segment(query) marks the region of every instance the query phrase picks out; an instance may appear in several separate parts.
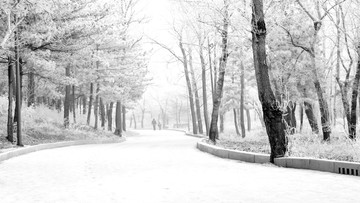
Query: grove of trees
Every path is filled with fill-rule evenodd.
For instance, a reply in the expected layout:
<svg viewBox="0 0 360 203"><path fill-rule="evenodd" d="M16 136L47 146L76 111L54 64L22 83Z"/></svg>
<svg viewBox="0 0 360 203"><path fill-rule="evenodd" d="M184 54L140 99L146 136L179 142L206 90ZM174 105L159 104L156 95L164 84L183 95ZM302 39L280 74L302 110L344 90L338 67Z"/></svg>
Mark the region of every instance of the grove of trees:
<svg viewBox="0 0 360 203"><path fill-rule="evenodd" d="M238 136L246 137L246 119L248 131L251 129L252 112L256 112L268 135L271 151L271 162L274 158L284 156L287 150L288 135L301 132L306 117L313 133L321 135L324 142L330 141L332 137L332 128L344 118L344 127L350 141L356 139L356 129L359 110L357 106L360 75L360 65L359 17L356 9L360 6L357 0L292 0L288 1L238 0L205 0L185 1L178 0L175 4L179 11L174 18L172 33L178 47L163 44L157 40L153 42L166 50L182 64L193 133L201 133L204 128L209 139L215 143L224 129L225 113L233 113L235 131ZM250 94L257 91L258 99L254 99Z"/></svg>
<svg viewBox="0 0 360 203"><path fill-rule="evenodd" d="M8 106L7 139L11 142L15 141L12 133L15 125L17 129L17 145L23 146L21 138L21 108L23 104L33 108L41 104L63 112L64 118L63 127L68 128L71 123L76 123L78 111L87 116L87 124L94 123L94 128L105 128L106 120L108 124L107 129L121 136L122 131L126 130L125 119L127 108L140 99L148 82L146 75L148 71L148 54L143 47L143 34L137 31L137 27L143 23L143 17L137 13L137 0L81 0L77 1L63 0L52 1L40 0L1 0L0 5L0 40L1 44L0 55L2 76L0 83L0 92L8 96ZM115 110L115 125L113 128L113 116Z"/></svg>

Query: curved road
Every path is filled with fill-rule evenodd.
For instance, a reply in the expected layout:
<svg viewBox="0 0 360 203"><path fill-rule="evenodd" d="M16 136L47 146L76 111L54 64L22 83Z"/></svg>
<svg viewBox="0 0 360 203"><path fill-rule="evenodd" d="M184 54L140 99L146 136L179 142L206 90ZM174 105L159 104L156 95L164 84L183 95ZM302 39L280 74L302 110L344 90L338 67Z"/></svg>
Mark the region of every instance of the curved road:
<svg viewBox="0 0 360 203"><path fill-rule="evenodd" d="M168 131L139 131L139 135L128 137L126 142L118 144L88 145L54 149L36 152L8 160L0 163L0 202L122 202L152 202L156 203L165 202L187 202L191 203L202 202L211 203L222 202L226 203L237 202L360 202L360 178L356 177L313 171L281 168L268 164L253 164L223 159L198 151L195 147L198 138L184 136L183 133Z"/></svg>

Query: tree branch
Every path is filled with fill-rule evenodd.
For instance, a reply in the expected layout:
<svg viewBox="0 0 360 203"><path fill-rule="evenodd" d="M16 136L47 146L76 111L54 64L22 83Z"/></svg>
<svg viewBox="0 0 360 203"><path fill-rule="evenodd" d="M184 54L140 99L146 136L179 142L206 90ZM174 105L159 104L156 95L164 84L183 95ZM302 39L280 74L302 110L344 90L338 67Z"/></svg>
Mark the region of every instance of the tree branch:
<svg viewBox="0 0 360 203"><path fill-rule="evenodd" d="M184 63L183 59L177 55L176 54L175 52L165 45L155 40L156 39L149 38L150 40L161 47L166 50L178 60L183 63Z"/></svg>
<svg viewBox="0 0 360 203"><path fill-rule="evenodd" d="M292 35L289 30L288 30L284 27L280 25L277 26L279 26L285 31L290 38L291 44L295 47L300 48L312 55L314 54L312 50L310 49L312 48L307 47L304 45L299 44L295 42Z"/></svg>
<svg viewBox="0 0 360 203"><path fill-rule="evenodd" d="M299 0L296 0L296 1L302 9L308 16L309 17L310 17L313 22L316 22L317 21L310 13L303 5Z"/></svg>
<svg viewBox="0 0 360 203"><path fill-rule="evenodd" d="M320 20L322 20L328 15L330 11L338 5L339 5L345 2L347 0L342 0L344 1L338 2L328 9L326 11L324 8L325 12L320 18Z"/></svg>

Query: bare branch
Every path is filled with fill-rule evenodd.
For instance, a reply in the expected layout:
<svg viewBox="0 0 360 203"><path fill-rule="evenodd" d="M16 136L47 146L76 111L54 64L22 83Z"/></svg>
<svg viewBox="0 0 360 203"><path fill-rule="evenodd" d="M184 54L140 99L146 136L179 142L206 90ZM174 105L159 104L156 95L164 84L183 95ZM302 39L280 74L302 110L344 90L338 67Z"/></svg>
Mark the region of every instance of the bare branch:
<svg viewBox="0 0 360 203"><path fill-rule="evenodd" d="M291 44L295 47L300 48L312 55L314 54L312 50L310 49L312 48L307 47L304 45L302 45L294 41L293 37L289 30L288 30L284 27L280 25L277 26L279 26L285 31L290 38Z"/></svg>
<svg viewBox="0 0 360 203"><path fill-rule="evenodd" d="M308 16L309 17L310 17L313 22L316 22L317 21L310 13L303 5L299 0L296 0L296 1L302 9Z"/></svg>
<svg viewBox="0 0 360 203"><path fill-rule="evenodd" d="M345 2L347 0L343 0L343 1L338 2L328 9L324 11L326 12L321 16L320 20L323 20L329 13L332 9L341 4Z"/></svg>
<svg viewBox="0 0 360 203"><path fill-rule="evenodd" d="M176 54L172 49L165 45L155 40L156 39L149 38L152 42L156 44L166 50L178 60L183 63L184 63L183 59L181 59L181 57Z"/></svg>

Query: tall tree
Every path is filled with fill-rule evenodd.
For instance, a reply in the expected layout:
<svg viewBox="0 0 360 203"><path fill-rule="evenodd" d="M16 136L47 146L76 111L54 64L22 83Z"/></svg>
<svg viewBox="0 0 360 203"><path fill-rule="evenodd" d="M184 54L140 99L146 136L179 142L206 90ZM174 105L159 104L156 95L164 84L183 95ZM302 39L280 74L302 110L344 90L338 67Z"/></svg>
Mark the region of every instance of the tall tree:
<svg viewBox="0 0 360 203"><path fill-rule="evenodd" d="M192 52L191 48L190 47L188 52L189 54L189 62L190 72L192 83L192 87L194 92L195 98L195 103L197 120L199 132L201 134L203 134L203 128L202 121L200 104L200 100L198 92L198 88L196 79L193 65Z"/></svg>
<svg viewBox="0 0 360 203"><path fill-rule="evenodd" d="M285 126L282 120L283 114L281 108L278 104L275 97L271 87L268 70L267 60L266 55L266 37L267 31L264 17L265 18L263 10L263 0L252 0L252 18L251 22L252 30L252 41L253 55L256 79L257 82L259 99L262 105L263 115L268 136L271 150L270 161L274 164L274 158L283 157L287 150L287 142L285 132Z"/></svg>
<svg viewBox="0 0 360 203"><path fill-rule="evenodd" d="M116 134L114 135L119 135L121 138L122 134L122 123L121 119L122 121L121 108L122 108L121 101L117 101L116 104L116 109L115 120L115 124L116 128L114 133Z"/></svg>
<svg viewBox="0 0 360 203"><path fill-rule="evenodd" d="M209 135L209 139L215 143L219 133L218 130L217 123L218 125L219 110L221 102L223 91L224 80L228 55L228 39L229 17L229 4L228 0L224 0L223 3L224 3L223 14L223 23L221 31L222 41L222 52L220 60L219 73L217 84L215 90L215 99L213 102L213 108L211 117L211 121Z"/></svg>
<svg viewBox="0 0 360 203"><path fill-rule="evenodd" d="M245 108L244 105L244 101L245 79L245 71L243 61L241 61L240 64L241 71L240 82L241 87L240 88L240 120L241 134L243 138L246 136L245 124L244 117L244 112ZM248 125L249 123L249 117L248 119ZM247 115L249 115L248 112Z"/></svg>

